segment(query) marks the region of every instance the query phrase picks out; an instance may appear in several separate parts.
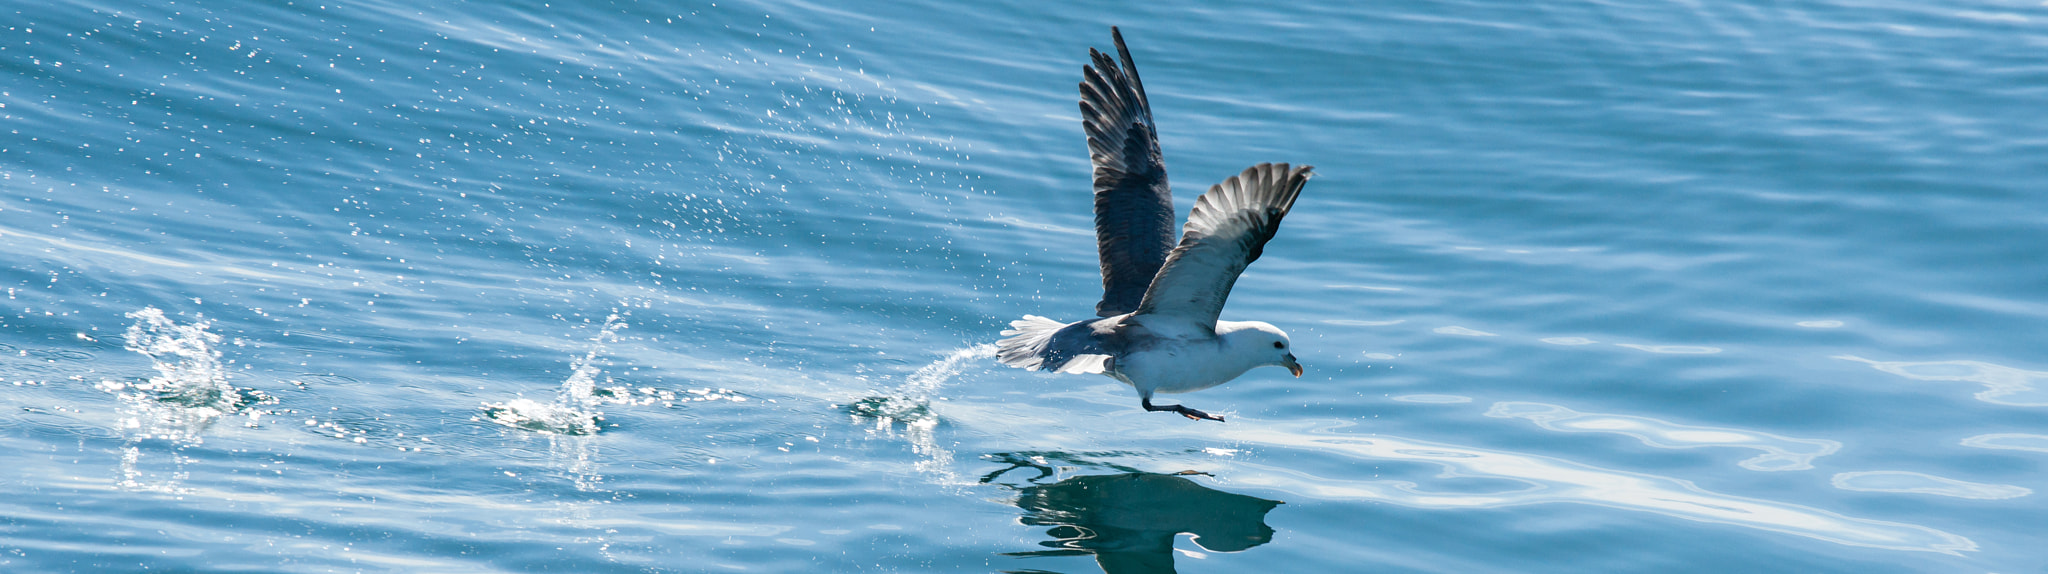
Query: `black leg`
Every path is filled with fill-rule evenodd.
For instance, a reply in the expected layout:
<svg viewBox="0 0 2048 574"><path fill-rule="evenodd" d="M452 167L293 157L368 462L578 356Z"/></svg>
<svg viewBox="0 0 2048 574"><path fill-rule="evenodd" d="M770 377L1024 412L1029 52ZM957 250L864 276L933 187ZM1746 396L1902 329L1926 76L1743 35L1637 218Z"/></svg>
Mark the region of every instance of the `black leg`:
<svg viewBox="0 0 2048 574"><path fill-rule="evenodd" d="M1170 405L1158 406L1151 403L1149 397L1143 397L1140 402L1147 411L1169 411L1178 413L1192 420L1201 420L1205 419L1221 422L1226 421L1223 417L1206 413L1202 411L1180 405Z"/></svg>

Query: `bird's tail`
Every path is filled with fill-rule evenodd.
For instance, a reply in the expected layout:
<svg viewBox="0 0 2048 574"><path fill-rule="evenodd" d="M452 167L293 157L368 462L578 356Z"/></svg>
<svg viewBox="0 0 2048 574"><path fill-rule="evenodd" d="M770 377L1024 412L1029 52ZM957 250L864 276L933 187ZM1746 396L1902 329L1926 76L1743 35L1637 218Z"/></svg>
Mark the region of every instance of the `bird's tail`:
<svg viewBox="0 0 2048 574"><path fill-rule="evenodd" d="M1005 365L1036 371L1044 367L1044 354L1053 337L1065 324L1042 316L1026 315L1022 319L1011 322L1011 329L1000 332L1005 338L997 342L997 359Z"/></svg>

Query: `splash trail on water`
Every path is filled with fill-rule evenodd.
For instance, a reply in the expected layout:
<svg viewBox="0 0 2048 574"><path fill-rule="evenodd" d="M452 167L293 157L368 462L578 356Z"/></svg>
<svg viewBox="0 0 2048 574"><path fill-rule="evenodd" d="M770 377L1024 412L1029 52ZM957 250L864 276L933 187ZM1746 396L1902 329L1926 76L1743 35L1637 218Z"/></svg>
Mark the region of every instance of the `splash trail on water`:
<svg viewBox="0 0 2048 574"><path fill-rule="evenodd" d="M931 401L941 387L960 373L968 362L995 357L996 345L983 344L960 349L914 372L894 391L859 398L845 408L857 424L872 420L871 434L896 435L894 423L903 422L903 435L920 459L916 466L919 471L929 473L945 484L957 483L957 476L952 470L953 454L937 444L935 431L940 418L931 408Z"/></svg>
<svg viewBox="0 0 2048 574"><path fill-rule="evenodd" d="M592 346L584 355L571 360L571 374L563 383L553 403L544 403L523 397L500 403L485 403L485 419L502 425L545 433L576 435L591 435L600 432L604 414L597 409L601 401L594 393L597 377L603 372L595 364L607 343L618 339L617 331L626 326L620 314L614 313L607 317L599 332L592 340Z"/></svg>
<svg viewBox="0 0 2048 574"><path fill-rule="evenodd" d="M125 348L148 357L157 375L140 382L104 380L97 387L118 396L123 417L120 422L123 439L119 486L124 488L170 492L179 491L178 483L187 476L183 469L188 459L177 451L203 442L202 434L224 416L247 412L249 425L255 427L263 413L248 406L276 401L257 390L234 388L229 381L229 371L217 346L223 338L209 331L212 322L202 319L181 326L153 306L125 314L136 321L125 331ZM148 441L164 441L171 450L171 469L160 474L145 470L143 450Z"/></svg>

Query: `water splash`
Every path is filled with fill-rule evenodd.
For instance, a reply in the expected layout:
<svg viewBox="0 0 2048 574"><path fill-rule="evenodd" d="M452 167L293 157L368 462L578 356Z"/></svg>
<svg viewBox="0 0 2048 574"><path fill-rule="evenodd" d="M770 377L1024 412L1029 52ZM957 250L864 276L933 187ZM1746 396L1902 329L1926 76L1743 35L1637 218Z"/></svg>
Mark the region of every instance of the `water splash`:
<svg viewBox="0 0 2048 574"><path fill-rule="evenodd" d="M125 315L138 321L127 329L125 348L150 358L158 375L144 382L125 385L126 389L148 394L151 399L164 404L188 408L193 414L213 417L238 411L249 399L228 383L229 371L222 362L222 354L214 347L222 341L221 335L210 332L211 322L201 319L187 325L178 325L155 307L147 307Z"/></svg>
<svg viewBox="0 0 2048 574"><path fill-rule="evenodd" d="M546 403L524 398L483 405L483 419L506 426L555 435L587 435L599 433L603 427L603 413L597 409L605 405L673 407L683 403L721 401L743 403L754 399L748 395L729 389L711 387L675 390L619 385L609 377L604 377L605 386L598 385L602 370L595 365L605 349L604 343L617 340L617 331L626 327L619 315L611 315L593 341L593 347L583 356L571 360L571 375L565 380L554 401Z"/></svg>
<svg viewBox="0 0 2048 574"><path fill-rule="evenodd" d="M907 378L901 391L912 396L927 398L938 391L940 387L959 373L967 362L974 360L994 358L996 349L995 345L985 344L958 350L936 362L920 369Z"/></svg>
<svg viewBox="0 0 2048 574"><path fill-rule="evenodd" d="M928 426L937 424L937 417L930 409L931 398L943 384L959 373L968 361L994 357L995 345L984 344L957 350L945 357L912 373L894 392L861 398L848 405L847 410L855 416L876 420L879 426L886 427L901 421L910 426Z"/></svg>
<svg viewBox="0 0 2048 574"><path fill-rule="evenodd" d="M1823 439L1801 439L1742 429L1682 425L1648 417L1578 412L1562 406L1530 402L1498 402L1485 415L1490 417L1527 419L1544 429L1562 432L1594 432L1620 434L1632 437L1649 446L1668 449L1683 449L1713 447L1729 447L1755 449L1765 453L1738 463L1743 468L1759 471L1786 471L1811 469L1813 459L1837 452L1842 443Z"/></svg>
<svg viewBox="0 0 2048 574"><path fill-rule="evenodd" d="M150 358L157 375L141 382L103 380L97 387L118 396L122 417L119 423L124 437L118 485L123 488L164 492L180 492L178 484L190 475L183 469L188 459L179 452L185 447L203 443L203 433L220 419L233 414L246 413L250 427L257 425L264 412L247 408L255 404L276 402L265 394L249 389L237 389L230 384L228 370L217 347L223 338L209 331L211 322L201 319L185 325L179 325L153 306L125 314L136 321L125 333L125 348ZM152 440L169 444L171 469L162 473L145 470L143 447Z"/></svg>
<svg viewBox="0 0 2048 574"><path fill-rule="evenodd" d="M911 374L895 391L856 399L845 408L857 424L872 422L871 434L896 435L895 423L903 422L902 434L920 459L916 466L917 470L939 477L940 482L950 484L958 482L957 474L952 470L953 454L937 444L935 433L940 418L931 408L932 398L945 383L961 372L969 361L993 358L996 352L996 345L983 344L957 350Z"/></svg>
<svg viewBox="0 0 2048 574"><path fill-rule="evenodd" d="M685 403L719 401L742 403L755 399L742 393L724 388L697 388L677 391L618 384L598 366L609 344L619 339L618 332L627 327L622 313L608 315L586 354L571 359L571 373L563 382L552 402L543 402L525 398L483 404L481 416L474 419L534 432L546 437L549 447L548 468L570 479L579 491L602 492L604 476L598 472L600 461L600 443L595 435L607 428L601 407L608 405L673 407Z"/></svg>
<svg viewBox="0 0 2048 574"><path fill-rule="evenodd" d="M484 419L505 426L544 433L570 435L593 435L602 429L603 413L597 410L602 400L595 392L601 370L596 364L607 343L617 340L617 331L626 326L620 314L614 313L607 317L586 355L571 360L571 374L563 383L554 401L545 403L525 398L519 398L500 403L486 403L483 407Z"/></svg>
<svg viewBox="0 0 2048 574"><path fill-rule="evenodd" d="M538 432L546 436L549 446L548 467L570 479L578 491L591 492L600 491L603 477L598 471L598 445L594 436L603 428L603 413L597 409L607 396L631 395L626 389L605 389L601 397L597 381L602 372L597 363L607 344L618 339L618 331L626 326L620 313L609 314L585 354L570 361L571 373L558 390L554 401L545 403L523 397L500 403L485 403L483 420L514 428Z"/></svg>

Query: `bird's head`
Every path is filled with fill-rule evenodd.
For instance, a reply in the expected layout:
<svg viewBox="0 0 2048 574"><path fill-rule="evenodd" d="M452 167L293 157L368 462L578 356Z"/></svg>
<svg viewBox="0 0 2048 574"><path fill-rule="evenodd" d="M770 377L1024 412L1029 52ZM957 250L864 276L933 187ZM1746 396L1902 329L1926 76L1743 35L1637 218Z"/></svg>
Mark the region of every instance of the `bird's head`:
<svg viewBox="0 0 2048 574"><path fill-rule="evenodd" d="M1256 366L1281 366L1287 368L1296 377L1302 376L1303 368L1292 353L1292 344L1287 334L1271 324L1256 321L1244 322L1232 322L1227 326L1219 320L1218 325L1219 334L1231 348L1242 348L1259 359Z"/></svg>

